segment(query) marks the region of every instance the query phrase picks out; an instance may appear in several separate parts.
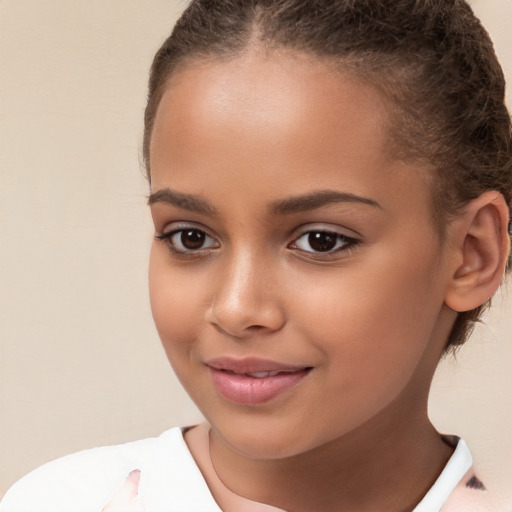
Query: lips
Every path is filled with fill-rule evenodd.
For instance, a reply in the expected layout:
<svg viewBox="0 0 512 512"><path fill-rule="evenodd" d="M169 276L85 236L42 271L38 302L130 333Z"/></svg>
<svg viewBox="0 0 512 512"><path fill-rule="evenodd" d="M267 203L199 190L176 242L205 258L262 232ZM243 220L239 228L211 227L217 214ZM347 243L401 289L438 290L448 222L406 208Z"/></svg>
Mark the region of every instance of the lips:
<svg viewBox="0 0 512 512"><path fill-rule="evenodd" d="M245 373L243 374L254 378L261 378L272 377L277 375L280 373L290 373L294 371L292 370L287 370L282 372L278 371L271 371L253 372ZM236 374L235 372L231 372L231 373Z"/></svg>
<svg viewBox="0 0 512 512"><path fill-rule="evenodd" d="M223 397L232 402L247 405L254 405L267 402L296 386L309 374L311 367L298 366L285 364L273 361L254 358L239 359L227 358L220 358L207 361L206 365L208 366L214 387Z"/></svg>

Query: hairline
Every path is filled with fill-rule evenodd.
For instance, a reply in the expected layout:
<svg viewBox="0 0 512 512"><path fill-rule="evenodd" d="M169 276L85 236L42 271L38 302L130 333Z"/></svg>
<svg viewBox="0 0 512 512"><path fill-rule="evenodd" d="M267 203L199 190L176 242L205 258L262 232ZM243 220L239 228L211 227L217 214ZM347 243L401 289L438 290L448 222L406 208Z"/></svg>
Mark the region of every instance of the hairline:
<svg viewBox="0 0 512 512"><path fill-rule="evenodd" d="M378 92L385 100L383 121L388 129L389 154L398 162L418 163L427 170L419 178L424 179L430 190L430 212L431 220L438 234L441 243L445 242L447 225L459 211L448 212L437 198L436 191L441 184L438 168L425 156L412 153L411 143L400 138L398 125L403 115L403 110L391 91L397 88L396 80L391 79L396 72L391 71L386 73L384 67L361 65L367 61L363 52L352 51L345 56L325 55L309 50L272 42L271 46L266 42L262 41L260 47L265 50L265 57L269 57L271 51L279 51L286 50L289 56L302 56L333 64L332 70L349 76L364 83ZM147 180L151 183L150 154L150 146L155 120L164 95L181 73L192 65L228 62L241 58L256 46L254 38L250 37L244 47L227 51L198 51L182 57L166 70L166 77L160 83L153 96L153 113L150 126L145 128L143 156ZM401 57L388 55L396 64L400 63Z"/></svg>

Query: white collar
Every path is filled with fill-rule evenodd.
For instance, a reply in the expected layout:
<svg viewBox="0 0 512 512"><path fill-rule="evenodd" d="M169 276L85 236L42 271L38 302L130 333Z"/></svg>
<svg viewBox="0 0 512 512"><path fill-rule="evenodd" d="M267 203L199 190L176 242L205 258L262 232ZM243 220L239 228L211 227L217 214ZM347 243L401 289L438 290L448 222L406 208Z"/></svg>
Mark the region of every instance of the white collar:
<svg viewBox="0 0 512 512"><path fill-rule="evenodd" d="M212 495L183 438L183 431L179 428L173 428L160 436L160 445L156 455L158 462L153 460L139 468L142 472L141 477L141 494L146 496L148 509L157 511L168 510L171 503L174 510L212 512L221 512ZM445 467L431 488L412 512L440 512L446 501L471 467L473 462L472 456L466 444L463 440L458 439L456 447Z"/></svg>
<svg viewBox="0 0 512 512"><path fill-rule="evenodd" d="M443 470L434 484L421 501L412 512L439 512L451 494L471 467L473 463L473 459L468 447L464 441L459 439L454 452Z"/></svg>

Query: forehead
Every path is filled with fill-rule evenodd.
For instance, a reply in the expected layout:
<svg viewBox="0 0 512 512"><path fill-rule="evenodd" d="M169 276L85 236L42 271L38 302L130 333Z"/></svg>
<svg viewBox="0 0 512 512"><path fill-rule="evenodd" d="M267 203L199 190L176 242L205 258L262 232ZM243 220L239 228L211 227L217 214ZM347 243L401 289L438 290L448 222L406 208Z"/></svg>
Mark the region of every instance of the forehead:
<svg viewBox="0 0 512 512"><path fill-rule="evenodd" d="M274 187L266 194L295 187L297 193L304 193L301 189L344 188L355 194L380 196L383 186L403 190L404 180L425 181L420 178L422 169L404 171L405 165L394 158L390 142L389 103L376 87L357 78L354 74L336 69L332 62L284 50L270 55L255 51L228 61L212 60L194 61L172 75L157 111L150 148L150 160L153 190L172 184L179 188L208 182L208 190L228 185L238 191L263 189L263 183L273 182Z"/></svg>
<svg viewBox="0 0 512 512"><path fill-rule="evenodd" d="M288 138L293 130L293 137L305 139L324 128L326 132L334 127L352 139L353 143L376 146L384 152L388 146L388 106L384 96L373 87L356 78L353 73L337 71L331 61L284 50L270 54L259 51L253 51L232 60L197 60L179 70L171 77L157 111L154 130L157 131L164 116L167 130L174 127L174 131L168 134L174 138L187 137L192 129L197 136L206 134L209 129L212 140L216 138L211 128L224 129L237 127L239 141L246 134L265 143L268 151L274 145L265 139L265 130L270 128L276 145L281 139L274 139L278 135ZM230 143L236 144L237 138L231 138ZM153 147L157 141L153 137Z"/></svg>

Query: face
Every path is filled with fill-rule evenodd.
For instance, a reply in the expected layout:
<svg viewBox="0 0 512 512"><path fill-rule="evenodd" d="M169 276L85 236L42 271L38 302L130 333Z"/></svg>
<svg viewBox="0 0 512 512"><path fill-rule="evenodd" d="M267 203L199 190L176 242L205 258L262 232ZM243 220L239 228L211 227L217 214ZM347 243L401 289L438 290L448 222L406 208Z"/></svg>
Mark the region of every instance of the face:
<svg viewBox="0 0 512 512"><path fill-rule="evenodd" d="M150 148L152 184L150 201L156 236L152 246L150 266L150 297L156 325L169 360L183 385L224 443L239 454L255 458L275 458L306 452L356 431L390 409L399 422L419 404L424 408L429 383L453 318L443 305L447 274L442 248L431 221L429 192L423 168L395 161L389 149L385 102L376 90L321 63L298 55L262 56L256 53L231 61L198 63L180 71L172 79L157 112Z"/></svg>

